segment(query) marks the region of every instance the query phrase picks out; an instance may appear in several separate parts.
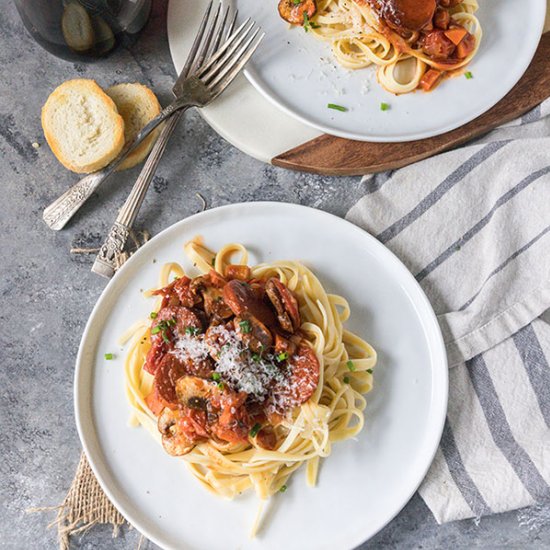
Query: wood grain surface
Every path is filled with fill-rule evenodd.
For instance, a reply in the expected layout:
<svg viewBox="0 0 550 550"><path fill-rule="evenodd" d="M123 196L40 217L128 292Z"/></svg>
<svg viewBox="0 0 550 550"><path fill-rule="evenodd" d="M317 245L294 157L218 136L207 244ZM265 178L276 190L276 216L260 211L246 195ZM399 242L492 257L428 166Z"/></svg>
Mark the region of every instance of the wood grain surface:
<svg viewBox="0 0 550 550"><path fill-rule="evenodd" d="M487 112L462 127L438 136L426 139L401 143L379 143L354 141L327 135L323 135L286 152L272 159L272 164L289 169L327 175L361 175L399 168L442 152L462 144L522 115L550 96L550 32L546 32L542 38L533 61L520 81L503 99Z"/></svg>

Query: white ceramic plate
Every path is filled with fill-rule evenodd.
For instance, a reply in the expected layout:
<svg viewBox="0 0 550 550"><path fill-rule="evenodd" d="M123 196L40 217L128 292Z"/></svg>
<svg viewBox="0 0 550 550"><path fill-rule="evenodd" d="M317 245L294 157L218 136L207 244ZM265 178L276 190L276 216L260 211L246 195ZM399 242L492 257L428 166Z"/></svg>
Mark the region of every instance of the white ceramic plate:
<svg viewBox="0 0 550 550"><path fill-rule="evenodd" d="M77 359L75 382L75 410L78 430L90 464L107 495L124 516L148 538L163 548L311 550L352 548L377 532L397 514L416 490L431 463L441 435L447 405L447 367L443 343L435 315L416 281L399 260L373 237L344 220L316 210L284 203L250 203L222 207L198 214L169 227L139 250L110 282L95 306L85 330ZM291 478L288 491L272 499L265 527L258 538L251 540L247 536L257 510L257 501L253 493L231 502L218 499L200 486L187 471L181 460L168 456L144 429L127 426L129 408L124 394L123 355L116 342L120 334L136 320L148 316L152 302L142 297L140 290L155 286L161 264L175 260L190 268L183 255L182 244L199 233L214 250L229 241L242 241L250 250L252 263L281 259L299 259L313 268L328 289L348 297L352 310L350 328L368 339L379 352L374 391L369 394L365 430L355 439L335 445L332 455L323 462L317 488L307 488L302 469ZM115 360L104 360L104 353L116 353Z"/></svg>
<svg viewBox="0 0 550 550"><path fill-rule="evenodd" d="M247 67L246 76L263 95L288 114L302 122L330 134L356 140L394 142L419 139L441 134L467 123L492 107L510 90L523 74L533 57L541 35L546 11L546 0L479 0L480 6L478 17L485 32L479 52L468 68L474 75L474 79L454 78L446 81L432 93L416 93L394 96L383 90L378 84L372 69L348 71L333 63L329 45L319 41L299 28L289 29L289 25L278 16L276 0L266 2L255 0L231 0L242 15L250 16L260 24L267 34L264 41ZM347 107L349 112L343 113L326 108L328 103L335 103ZM390 111L380 111L382 101L391 105ZM365 82L369 89L365 94Z"/></svg>

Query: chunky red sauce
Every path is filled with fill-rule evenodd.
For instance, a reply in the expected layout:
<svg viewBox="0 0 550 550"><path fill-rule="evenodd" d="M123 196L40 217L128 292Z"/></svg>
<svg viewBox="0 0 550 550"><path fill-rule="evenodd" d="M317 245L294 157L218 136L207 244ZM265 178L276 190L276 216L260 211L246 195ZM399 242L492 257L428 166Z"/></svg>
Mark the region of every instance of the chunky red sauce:
<svg viewBox="0 0 550 550"><path fill-rule="evenodd" d="M164 447L171 455L187 454L197 443L213 440L221 444L240 444L255 441L261 448L274 449L278 443L274 428L291 409L309 400L318 385L320 367L316 356L300 332L301 319L296 296L276 277L265 280L253 279L247 266L229 266L224 277L212 269L209 274L193 279L182 277L157 292L162 298L162 303L152 322L150 332L151 346L143 369L154 375L153 389L145 401L157 417Z"/></svg>
<svg viewBox="0 0 550 550"><path fill-rule="evenodd" d="M422 53L437 65L427 72L419 87L427 91L433 88L441 79L445 71L449 70L470 56L476 48L475 38L468 30L451 18L450 9L462 3L463 0L354 0L359 4L369 5L380 21L377 30L396 43L398 49L410 48ZM279 0L279 12L282 18L293 24L307 26L311 17L316 13L316 0Z"/></svg>

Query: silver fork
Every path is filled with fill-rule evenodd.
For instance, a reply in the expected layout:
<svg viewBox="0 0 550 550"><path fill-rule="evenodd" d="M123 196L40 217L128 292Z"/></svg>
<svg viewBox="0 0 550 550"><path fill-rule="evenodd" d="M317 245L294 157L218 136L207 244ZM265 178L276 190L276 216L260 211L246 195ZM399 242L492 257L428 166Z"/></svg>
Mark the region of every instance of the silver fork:
<svg viewBox="0 0 550 550"><path fill-rule="evenodd" d="M117 268L116 263L117 257L123 252L130 232L167 144L175 128L183 115L183 111L178 111L165 124L134 185L126 201L122 207L101 248L92 267L93 272L108 278L113 276ZM233 31L237 15L236 11L230 23L228 23L228 10L226 10L211 47L207 48L208 43L215 30L221 11L221 5L219 6L213 22L210 25L209 30L205 31L212 7L212 2L208 7L200 26L199 30L182 71L181 76L185 77L199 65L201 65L208 54L217 50L224 34L227 41ZM202 39L206 31L208 35L203 43Z"/></svg>
<svg viewBox="0 0 550 550"><path fill-rule="evenodd" d="M209 22L213 1L212 0L207 9L187 62L173 88L176 99L142 129L131 143L127 144L117 158L101 170L88 175L79 181L44 210L43 218L49 227L55 230L61 230L76 212L99 186L104 181L112 174L121 161L151 133L155 128L178 112L182 113L190 107L204 107L218 97L234 79L250 58L263 38L264 34L259 35L261 29L249 18L245 21L219 46L220 41L228 27L228 10L219 25L222 10L220 5L214 17ZM176 125L172 122L171 132Z"/></svg>

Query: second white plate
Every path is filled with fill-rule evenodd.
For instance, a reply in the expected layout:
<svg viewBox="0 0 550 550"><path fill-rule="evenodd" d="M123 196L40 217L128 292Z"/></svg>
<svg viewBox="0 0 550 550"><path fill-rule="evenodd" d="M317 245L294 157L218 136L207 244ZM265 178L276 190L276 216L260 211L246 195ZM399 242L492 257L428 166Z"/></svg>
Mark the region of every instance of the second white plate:
<svg viewBox="0 0 550 550"><path fill-rule="evenodd" d="M253 18L267 32L264 41L249 64L245 73L254 86L267 98L284 111L304 123L330 134L354 140L394 142L414 140L441 134L467 123L492 107L510 90L523 74L531 61L541 36L546 10L546 0L479 0L480 8L477 14L484 32L480 49L468 69L475 77L471 79L455 78L447 80L431 93L414 93L395 96L383 90L376 81L374 70L370 68L356 71L348 71L335 64L328 44L321 42L300 28L289 29L289 25L278 16L276 2L259 2L255 0L233 0L240 13ZM350 109L345 113L327 109L328 102L338 104ZM382 111L379 106L382 102L390 104L390 110Z"/></svg>

